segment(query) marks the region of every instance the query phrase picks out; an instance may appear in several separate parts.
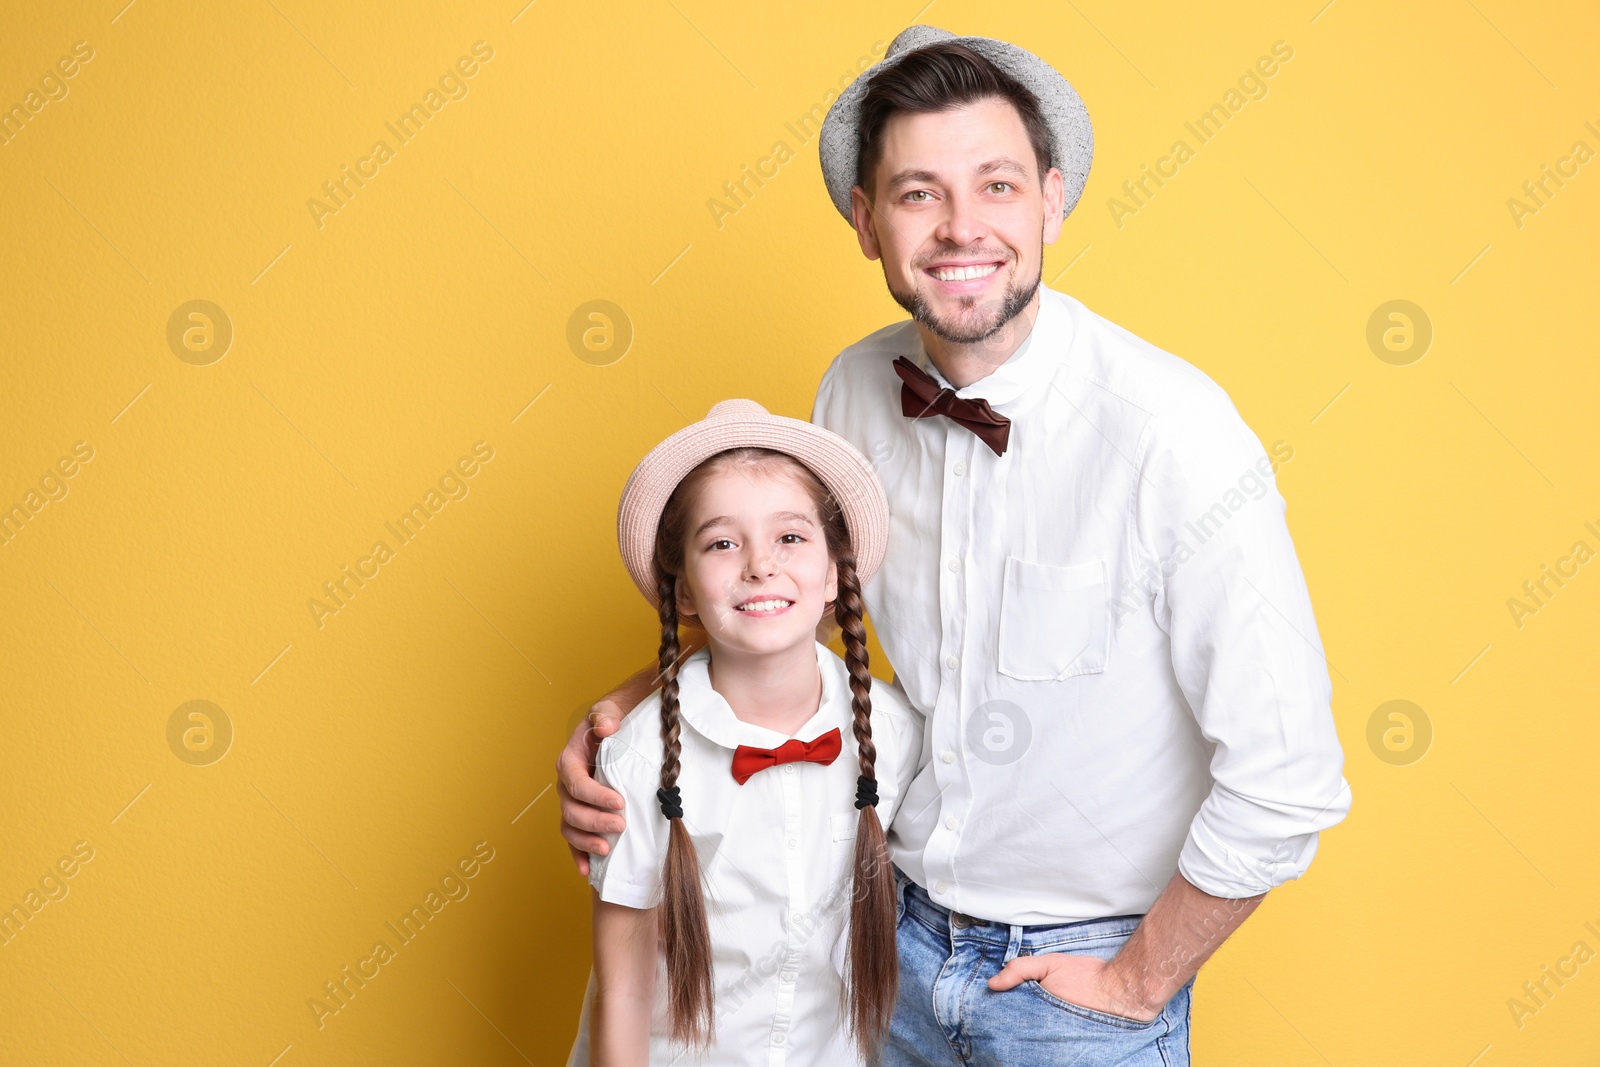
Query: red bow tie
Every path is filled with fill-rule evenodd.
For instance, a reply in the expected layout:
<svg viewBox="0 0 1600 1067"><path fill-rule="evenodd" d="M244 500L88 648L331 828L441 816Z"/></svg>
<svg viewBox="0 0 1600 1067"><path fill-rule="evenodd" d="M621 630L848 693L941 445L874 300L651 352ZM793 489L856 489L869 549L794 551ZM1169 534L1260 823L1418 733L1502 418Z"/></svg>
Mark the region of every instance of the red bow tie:
<svg viewBox="0 0 1600 1067"><path fill-rule="evenodd" d="M840 729L836 727L808 742L791 739L772 750L745 745L738 745L732 760L732 775L741 786L757 772L782 763L805 761L829 765L840 754L842 746Z"/></svg>
<svg viewBox="0 0 1600 1067"><path fill-rule="evenodd" d="M942 415L967 428L986 443L998 455L1003 455L1007 447L1011 420L994 412L986 399L959 398L951 389L939 386L935 379L906 357L900 356L893 361L894 369L903 382L901 397L903 416L910 418L927 418Z"/></svg>

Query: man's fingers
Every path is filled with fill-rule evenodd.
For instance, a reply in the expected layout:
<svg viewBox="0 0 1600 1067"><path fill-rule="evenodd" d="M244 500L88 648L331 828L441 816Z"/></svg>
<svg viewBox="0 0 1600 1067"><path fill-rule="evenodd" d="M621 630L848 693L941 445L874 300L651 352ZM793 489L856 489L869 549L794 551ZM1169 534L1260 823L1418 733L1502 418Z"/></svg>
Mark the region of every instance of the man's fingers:
<svg viewBox="0 0 1600 1067"><path fill-rule="evenodd" d="M589 744L587 737L590 731L586 724L580 724L579 728L558 757L556 768L559 784L564 791L564 797L595 808L619 811L624 807L621 794L596 782L590 771L592 757L588 751ZM583 829L602 833L612 827L596 824L593 815L575 819L564 798L563 818Z"/></svg>
<svg viewBox="0 0 1600 1067"><path fill-rule="evenodd" d="M623 832L626 827L625 817L621 812L597 805L567 791L564 781L558 780L558 796L562 819L562 833L571 843L578 845L584 843L567 831L572 830L587 835ZM615 797L620 804L621 795L588 779L589 796L604 803L606 797Z"/></svg>
<svg viewBox="0 0 1600 1067"><path fill-rule="evenodd" d="M989 988L996 991L1002 991L1010 989L1029 979L1040 980L1048 973L1049 967L1046 961L1038 956L1018 956L1006 964L988 983Z"/></svg>
<svg viewBox="0 0 1600 1067"><path fill-rule="evenodd" d="M598 748L598 740L611 735L620 727L623 716L621 708L611 700L602 700L592 706L588 718L591 734L596 740L595 748Z"/></svg>
<svg viewBox="0 0 1600 1067"><path fill-rule="evenodd" d="M589 864L589 856L587 852L574 847L569 844L569 851L580 875L586 879L590 873Z"/></svg>
<svg viewBox="0 0 1600 1067"><path fill-rule="evenodd" d="M562 774L560 780L570 803L563 803L563 817L579 828L595 832L619 831L623 828L619 821L615 826L605 818L608 814L615 818L624 807L622 795L616 791L602 785L589 776L586 768L580 767L568 774Z"/></svg>
<svg viewBox="0 0 1600 1067"><path fill-rule="evenodd" d="M604 855L608 853L609 847L605 839L597 834L608 832L620 832L623 817L574 802L558 785L562 818L559 831L570 847L589 853ZM603 824L598 826L585 825L597 820Z"/></svg>
<svg viewBox="0 0 1600 1067"><path fill-rule="evenodd" d="M563 822L561 832L569 847L583 852L604 855L608 853L609 847L605 838L581 831ZM580 864L580 871L587 864Z"/></svg>

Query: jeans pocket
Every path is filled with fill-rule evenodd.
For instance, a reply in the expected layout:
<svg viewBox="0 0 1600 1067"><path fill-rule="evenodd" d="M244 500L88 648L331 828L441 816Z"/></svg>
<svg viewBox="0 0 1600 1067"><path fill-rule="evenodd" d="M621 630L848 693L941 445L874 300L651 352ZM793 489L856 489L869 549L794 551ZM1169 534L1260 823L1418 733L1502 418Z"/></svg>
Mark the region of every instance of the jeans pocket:
<svg viewBox="0 0 1600 1067"><path fill-rule="evenodd" d="M1048 1004L1082 1019L1120 1030L1137 1032L1150 1030L1161 1021L1161 1013L1148 1022L1108 1013L1069 1002L1051 994L1038 980L1028 979L1023 984L1038 998Z"/></svg>
<svg viewBox="0 0 1600 1067"><path fill-rule="evenodd" d="M1036 563L1010 556L1005 560L997 648L997 667L1000 673L1017 680L1054 680L1104 671L1109 644L1108 603L1105 561L1095 560L1069 566Z"/></svg>

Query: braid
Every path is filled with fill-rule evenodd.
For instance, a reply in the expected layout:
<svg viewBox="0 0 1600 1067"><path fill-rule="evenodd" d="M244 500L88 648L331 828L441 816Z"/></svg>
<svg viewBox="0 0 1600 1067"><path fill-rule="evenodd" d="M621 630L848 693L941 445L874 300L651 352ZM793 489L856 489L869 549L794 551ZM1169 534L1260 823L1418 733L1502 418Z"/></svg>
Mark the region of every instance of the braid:
<svg viewBox="0 0 1600 1067"><path fill-rule="evenodd" d="M669 574L658 574L657 589L660 599L659 615L661 627L658 661L658 676L661 681L661 730L664 749L664 759L659 786L664 790L675 790L680 768L678 662L679 650L678 619L675 595L676 577Z"/></svg>
<svg viewBox="0 0 1600 1067"><path fill-rule="evenodd" d="M835 618L841 629L852 696L853 728L859 751L861 777L870 781L875 779L876 750L872 741L870 715L871 709L870 690L871 680L858 578L853 560L847 557L837 560L838 592L834 610Z"/></svg>
<svg viewBox="0 0 1600 1067"><path fill-rule="evenodd" d="M662 878L661 930L666 959L671 1034L676 1042L703 1049L708 1048L714 1031L713 990L710 940L697 854L682 819L683 814L677 782L680 771L678 657L679 647L675 576L658 570L657 591L660 597L661 642L658 660L661 679L661 732L664 756L657 796L668 822L668 844Z"/></svg>
<svg viewBox="0 0 1600 1067"><path fill-rule="evenodd" d="M898 993L898 958L895 927L896 893L884 831L877 814L876 750L872 740L870 688L871 683L859 579L853 558L842 553L837 560L838 593L833 612L842 632L852 695L853 726L860 762L856 806L860 811L855 852L844 1006L849 1028L866 1060L875 1061L889 1022Z"/></svg>

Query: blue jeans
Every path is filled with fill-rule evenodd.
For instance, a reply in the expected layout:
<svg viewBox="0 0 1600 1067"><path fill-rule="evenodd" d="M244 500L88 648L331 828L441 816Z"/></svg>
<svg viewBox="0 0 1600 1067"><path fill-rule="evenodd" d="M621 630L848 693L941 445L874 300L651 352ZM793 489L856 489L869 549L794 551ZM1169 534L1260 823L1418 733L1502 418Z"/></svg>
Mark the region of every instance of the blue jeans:
<svg viewBox="0 0 1600 1067"><path fill-rule="evenodd" d="M985 982L1017 955L1065 952L1110 960L1134 930L1142 916L1120 916L1065 924L1028 926L988 922L944 909L896 867L895 872L898 894L899 997L884 1050L883 1067L1112 1067L1189 1067L1189 1014L1193 979L1180 989L1154 1021L1143 1023L1062 1001L1033 980L1003 992L990 991Z"/></svg>

